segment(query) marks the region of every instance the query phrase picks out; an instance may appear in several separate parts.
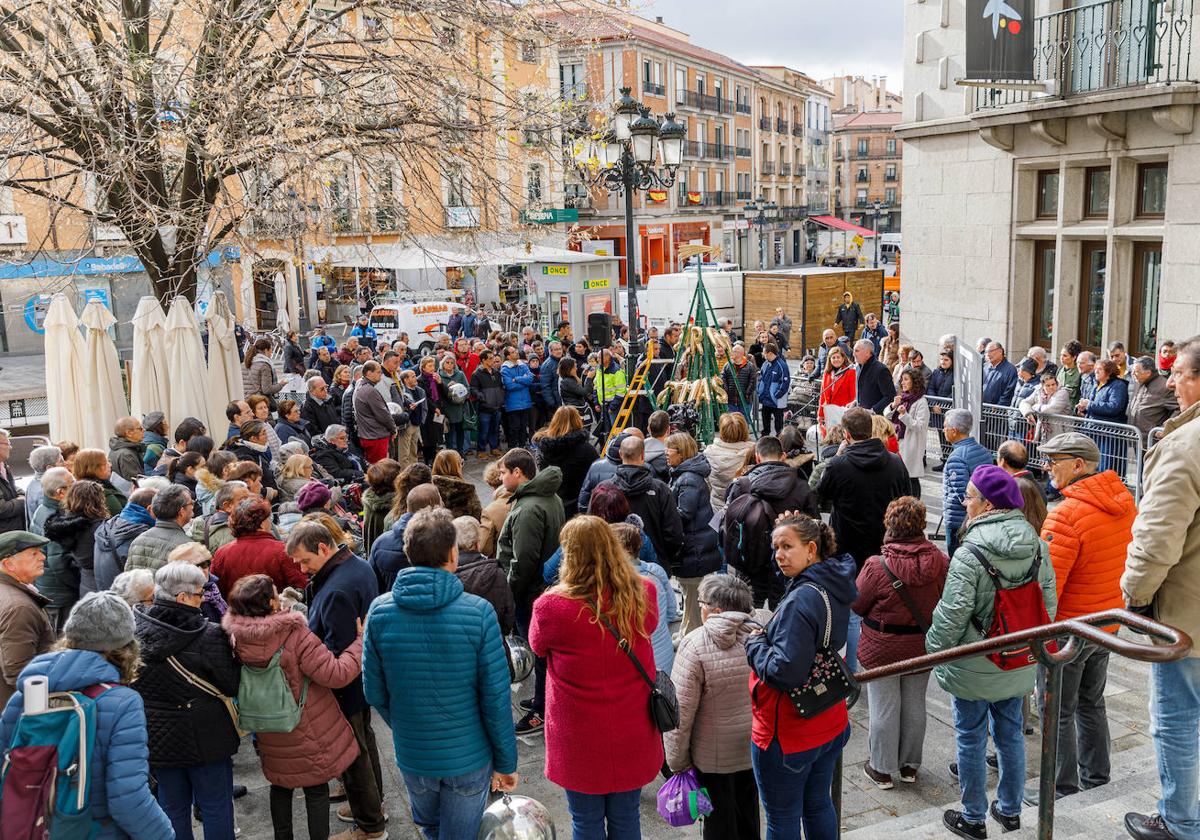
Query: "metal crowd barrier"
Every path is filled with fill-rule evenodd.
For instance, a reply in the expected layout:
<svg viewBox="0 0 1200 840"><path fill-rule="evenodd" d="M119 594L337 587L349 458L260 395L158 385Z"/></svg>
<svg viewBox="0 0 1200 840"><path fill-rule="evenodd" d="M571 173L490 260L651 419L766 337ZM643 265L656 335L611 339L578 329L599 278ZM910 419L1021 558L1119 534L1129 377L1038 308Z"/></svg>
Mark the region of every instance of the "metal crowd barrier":
<svg viewBox="0 0 1200 840"><path fill-rule="evenodd" d="M17 428L49 424L48 398L44 395L27 398L0 400L0 428Z"/></svg>

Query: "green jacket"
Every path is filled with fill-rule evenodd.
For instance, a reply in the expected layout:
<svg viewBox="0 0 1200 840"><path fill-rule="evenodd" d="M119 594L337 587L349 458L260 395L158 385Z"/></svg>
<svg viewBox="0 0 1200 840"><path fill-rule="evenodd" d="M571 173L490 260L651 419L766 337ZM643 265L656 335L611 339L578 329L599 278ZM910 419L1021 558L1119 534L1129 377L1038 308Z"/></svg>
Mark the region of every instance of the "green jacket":
<svg viewBox="0 0 1200 840"><path fill-rule="evenodd" d="M39 593L50 600L49 607L64 611L70 608L79 598L80 572L69 552L60 544L52 540L44 546L45 560L43 574L35 581L35 586ZM44 495L34 516L35 533L43 536L46 520L60 511L60 503Z"/></svg>
<svg viewBox="0 0 1200 840"><path fill-rule="evenodd" d="M371 488L367 488L363 494L362 500L363 510L363 534L362 555L367 556L375 539L391 526L385 522L393 503L395 496L394 490L380 494Z"/></svg>
<svg viewBox="0 0 1200 840"><path fill-rule="evenodd" d="M1080 399L1081 377L1081 372L1077 366L1072 368L1060 367L1056 377L1060 387L1066 389L1070 406L1073 410Z"/></svg>
<svg viewBox="0 0 1200 840"><path fill-rule="evenodd" d="M465 388L469 385L465 376L461 370L456 369L452 376L447 376L439 370L439 394L441 398L439 402L439 408L450 423L455 424L462 423L466 406L465 401L461 403L454 403L449 397L449 388L454 382L461 383Z"/></svg>
<svg viewBox="0 0 1200 840"><path fill-rule="evenodd" d="M960 546L951 560L942 596L933 614L931 627L926 636L926 650L932 653L980 640L983 636L975 628L972 618L986 631L992 624L995 589L986 571L971 552ZM1053 621L1056 611L1055 575L1048 548L1028 523L1019 509L993 512L968 522L963 542L971 544L982 551L1010 588L1025 582L1037 552L1041 551L1042 560L1038 575L1049 616ZM998 701L1027 694L1033 690L1036 668L1032 666L1004 672L984 656L960 660L934 669L934 674L941 687L953 696L966 700Z"/></svg>
<svg viewBox="0 0 1200 840"><path fill-rule="evenodd" d="M561 499L557 494L562 482L562 471L557 467L552 466L539 471L534 478L519 487L513 494L511 508L499 533L497 558L501 568L507 570L509 583L516 603L528 605L539 595L543 587L543 566L559 546L559 533L566 519Z"/></svg>

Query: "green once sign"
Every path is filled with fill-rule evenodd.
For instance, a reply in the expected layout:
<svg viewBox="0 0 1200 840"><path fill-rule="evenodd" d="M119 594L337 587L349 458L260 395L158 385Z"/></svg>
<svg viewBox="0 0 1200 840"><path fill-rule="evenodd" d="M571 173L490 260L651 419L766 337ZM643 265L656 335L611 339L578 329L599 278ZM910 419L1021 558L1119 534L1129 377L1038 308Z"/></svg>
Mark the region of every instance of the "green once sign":
<svg viewBox="0 0 1200 840"><path fill-rule="evenodd" d="M577 222L579 218L578 208L549 208L545 209L521 211L521 223L544 224L569 223Z"/></svg>

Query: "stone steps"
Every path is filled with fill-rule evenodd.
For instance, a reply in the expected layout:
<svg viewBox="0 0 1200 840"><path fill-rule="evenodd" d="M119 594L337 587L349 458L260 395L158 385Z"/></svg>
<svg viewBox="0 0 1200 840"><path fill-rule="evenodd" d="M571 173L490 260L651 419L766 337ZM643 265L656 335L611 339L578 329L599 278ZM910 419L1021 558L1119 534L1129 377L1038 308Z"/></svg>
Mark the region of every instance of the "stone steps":
<svg viewBox="0 0 1200 840"><path fill-rule="evenodd" d="M1055 825L1055 840L1116 840L1127 837L1123 825L1124 814L1130 811L1150 813L1155 810L1159 789L1159 784L1152 744L1145 744L1113 754L1113 780L1108 784L1056 802ZM943 810L960 806L958 800L843 833L842 840L941 840L952 836L942 825ZM1022 812L1022 830L1002 835L998 824L989 819L989 836L1015 840L1034 840L1037 836L1037 809L1026 805ZM997 777L993 771L989 776L989 795L993 794Z"/></svg>

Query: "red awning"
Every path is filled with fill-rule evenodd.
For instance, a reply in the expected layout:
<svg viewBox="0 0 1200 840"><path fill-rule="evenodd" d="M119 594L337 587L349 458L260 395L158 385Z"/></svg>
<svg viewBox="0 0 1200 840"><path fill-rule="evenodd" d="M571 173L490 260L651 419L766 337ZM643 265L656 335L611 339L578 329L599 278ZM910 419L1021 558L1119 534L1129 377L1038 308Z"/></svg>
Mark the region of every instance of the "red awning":
<svg viewBox="0 0 1200 840"><path fill-rule="evenodd" d="M812 216L808 217L810 221L832 229L860 235L866 238L874 237L875 233L871 230L841 219L831 216Z"/></svg>

